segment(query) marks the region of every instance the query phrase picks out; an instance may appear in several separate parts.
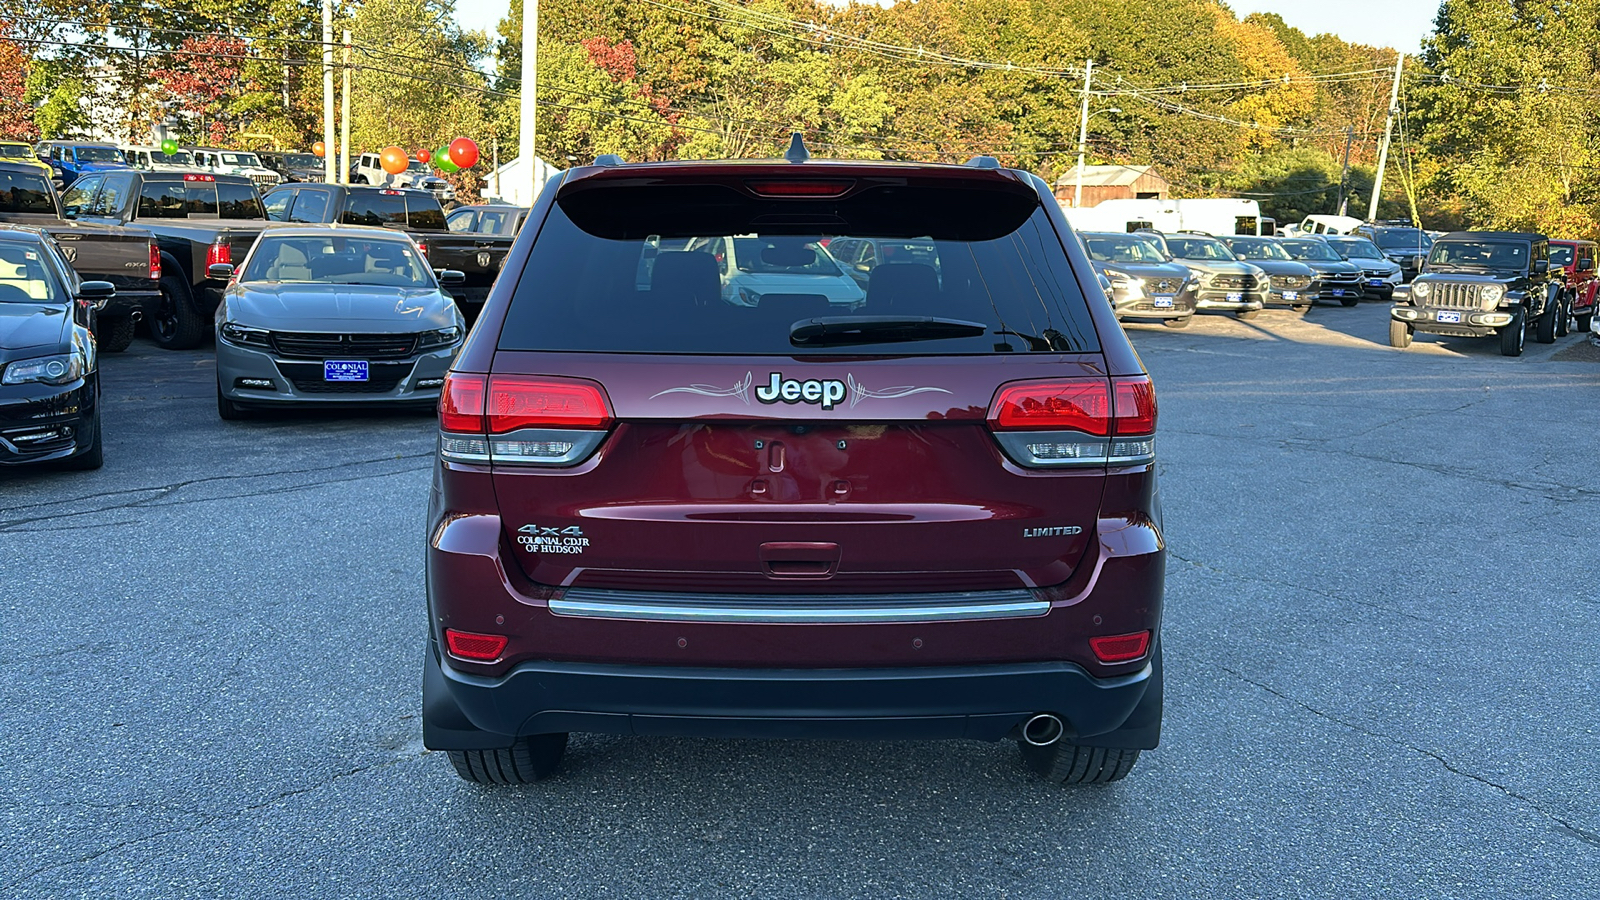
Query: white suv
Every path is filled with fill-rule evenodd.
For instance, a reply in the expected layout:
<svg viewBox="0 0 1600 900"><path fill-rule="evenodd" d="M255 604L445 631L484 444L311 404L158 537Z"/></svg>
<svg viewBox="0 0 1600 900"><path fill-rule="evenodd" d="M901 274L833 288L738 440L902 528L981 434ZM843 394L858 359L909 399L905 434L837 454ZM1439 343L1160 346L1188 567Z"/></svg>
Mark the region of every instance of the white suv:
<svg viewBox="0 0 1600 900"><path fill-rule="evenodd" d="M265 167L254 153L210 148L187 148L194 159L195 167L214 174L238 175L248 177L262 190L275 186L283 182L283 176Z"/></svg>

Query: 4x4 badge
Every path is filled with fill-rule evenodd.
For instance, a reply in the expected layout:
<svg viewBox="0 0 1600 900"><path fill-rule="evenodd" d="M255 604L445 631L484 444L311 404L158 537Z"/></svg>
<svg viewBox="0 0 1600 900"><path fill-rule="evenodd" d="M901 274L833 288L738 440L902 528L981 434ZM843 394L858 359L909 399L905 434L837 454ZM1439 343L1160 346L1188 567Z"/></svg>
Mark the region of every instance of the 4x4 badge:
<svg viewBox="0 0 1600 900"><path fill-rule="evenodd" d="M589 540L584 535L580 526L555 527L527 524L518 529L517 541L522 548L530 552L542 552L564 554L581 554L589 545Z"/></svg>

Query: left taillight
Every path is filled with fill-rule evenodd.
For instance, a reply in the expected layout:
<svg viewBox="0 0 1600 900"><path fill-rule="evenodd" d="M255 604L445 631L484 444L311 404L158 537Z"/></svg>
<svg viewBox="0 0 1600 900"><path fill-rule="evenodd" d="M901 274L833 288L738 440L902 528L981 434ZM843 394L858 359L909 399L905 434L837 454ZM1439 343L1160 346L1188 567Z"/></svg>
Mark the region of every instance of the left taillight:
<svg viewBox="0 0 1600 900"><path fill-rule="evenodd" d="M1153 461L1156 417L1155 393L1148 375L1108 378L1097 376L1012 383L1000 387L990 407L987 424L1010 460L1029 468L1054 468L1138 464Z"/></svg>
<svg viewBox="0 0 1600 900"><path fill-rule="evenodd" d="M539 466L569 466L587 459L600 445L613 422L608 401L599 383L580 379L533 376L452 373L445 379L440 398L441 457L459 462Z"/></svg>
<svg viewBox="0 0 1600 900"><path fill-rule="evenodd" d="M150 240L148 251L149 253L148 277L153 280L160 280L163 274L159 249L154 240Z"/></svg>
<svg viewBox="0 0 1600 900"><path fill-rule="evenodd" d="M206 263L207 267L218 264L232 264L231 248L221 236L207 248Z"/></svg>

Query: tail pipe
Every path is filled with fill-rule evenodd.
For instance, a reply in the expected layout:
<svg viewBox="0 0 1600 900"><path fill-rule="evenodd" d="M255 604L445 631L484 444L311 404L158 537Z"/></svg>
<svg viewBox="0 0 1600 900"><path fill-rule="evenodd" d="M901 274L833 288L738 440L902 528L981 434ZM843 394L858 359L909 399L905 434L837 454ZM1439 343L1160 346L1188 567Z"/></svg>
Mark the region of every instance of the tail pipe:
<svg viewBox="0 0 1600 900"><path fill-rule="evenodd" d="M1064 724L1058 716L1050 713L1037 713L1026 720L1022 727L1022 738L1028 744L1041 747L1050 746L1060 740L1064 733Z"/></svg>

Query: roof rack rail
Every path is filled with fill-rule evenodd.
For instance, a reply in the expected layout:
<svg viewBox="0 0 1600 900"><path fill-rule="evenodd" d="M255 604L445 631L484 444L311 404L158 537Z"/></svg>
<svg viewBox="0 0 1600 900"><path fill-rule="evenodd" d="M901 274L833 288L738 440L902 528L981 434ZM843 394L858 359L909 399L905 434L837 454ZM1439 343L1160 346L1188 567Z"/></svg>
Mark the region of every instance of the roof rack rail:
<svg viewBox="0 0 1600 900"><path fill-rule="evenodd" d="M624 159L618 154L602 154L595 158L593 165L598 166L619 166L625 163Z"/></svg>
<svg viewBox="0 0 1600 900"><path fill-rule="evenodd" d="M1002 168L1001 164L998 159L992 156L984 155L978 155L973 157L964 163L965 166L981 169L998 169Z"/></svg>
<svg viewBox="0 0 1600 900"><path fill-rule="evenodd" d="M811 154L805 146L802 133L797 131L792 133L789 145L784 155L785 159L792 163L802 163L811 158Z"/></svg>

